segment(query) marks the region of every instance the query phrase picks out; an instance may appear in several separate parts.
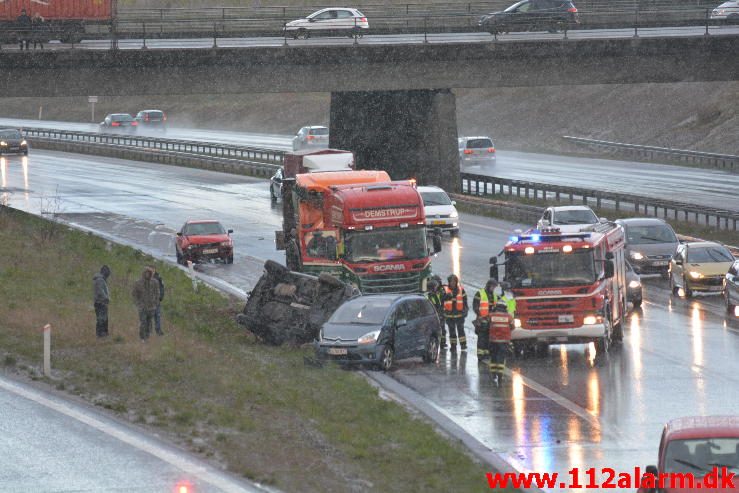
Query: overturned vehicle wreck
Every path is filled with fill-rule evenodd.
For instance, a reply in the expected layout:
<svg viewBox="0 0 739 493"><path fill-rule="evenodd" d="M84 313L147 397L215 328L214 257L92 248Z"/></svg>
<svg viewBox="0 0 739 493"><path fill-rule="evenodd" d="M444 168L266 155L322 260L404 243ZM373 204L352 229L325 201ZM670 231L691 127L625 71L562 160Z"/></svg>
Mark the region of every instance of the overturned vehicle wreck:
<svg viewBox="0 0 739 493"><path fill-rule="evenodd" d="M310 342L317 338L323 324L343 302L360 294L357 289L326 273L316 276L290 271L285 266L273 261L267 261L264 266L264 273L250 293L243 312L237 315L237 322L265 342L272 345L299 344Z"/></svg>

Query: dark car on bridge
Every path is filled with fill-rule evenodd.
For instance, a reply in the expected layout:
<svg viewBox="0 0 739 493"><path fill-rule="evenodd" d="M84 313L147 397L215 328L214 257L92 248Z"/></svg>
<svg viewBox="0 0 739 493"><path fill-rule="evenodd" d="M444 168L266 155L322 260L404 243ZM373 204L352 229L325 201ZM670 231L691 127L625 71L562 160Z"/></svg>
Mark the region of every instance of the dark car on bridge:
<svg viewBox="0 0 739 493"><path fill-rule="evenodd" d="M129 114L125 113L117 113L115 114L108 114L100 125L100 131L105 132L135 133L139 123Z"/></svg>
<svg viewBox="0 0 739 493"><path fill-rule="evenodd" d="M512 5L503 11L491 13L480 18L479 23L480 29L494 34L523 31L544 31L555 32L568 29L579 23L578 11L573 2L569 0L522 0Z"/></svg>
<svg viewBox="0 0 739 493"><path fill-rule="evenodd" d="M21 154L28 155L28 145L20 130L11 128L12 129L0 129L0 155L9 154Z"/></svg>
<svg viewBox="0 0 739 493"><path fill-rule="evenodd" d="M162 132L166 131L166 124L167 118L165 113L160 110L143 110L138 112L138 113L134 119L138 124L140 130L145 130L149 129Z"/></svg>
<svg viewBox="0 0 739 493"><path fill-rule="evenodd" d="M728 272L725 276L724 296L725 298L727 312L731 315L739 318L739 260L736 260L730 268Z"/></svg>
<svg viewBox="0 0 739 493"><path fill-rule="evenodd" d="M423 296L415 294L385 294L362 296L349 301L340 306L323 326L318 339L315 343L316 354L319 359L335 361L341 364L368 364L384 371L390 370L395 360L418 356L422 357L424 362L435 362L438 358L441 327L433 305Z"/></svg>

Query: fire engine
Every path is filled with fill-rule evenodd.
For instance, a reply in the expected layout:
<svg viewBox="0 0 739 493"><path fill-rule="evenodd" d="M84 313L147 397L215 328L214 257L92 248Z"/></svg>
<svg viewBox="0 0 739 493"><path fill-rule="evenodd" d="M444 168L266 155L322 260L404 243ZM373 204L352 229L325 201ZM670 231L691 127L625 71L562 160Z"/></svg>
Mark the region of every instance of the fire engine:
<svg viewBox="0 0 739 493"><path fill-rule="evenodd" d="M623 227L607 221L574 233L563 233L556 227L529 231L525 234L513 236L503 249L505 272L504 280L509 282L517 303L512 339L517 352L555 344L573 344L595 342L597 355L606 353L610 345L621 340L623 336L623 325L627 312L626 292L625 235ZM497 279L498 273L498 258L492 256L490 274Z"/></svg>
<svg viewBox="0 0 739 493"><path fill-rule="evenodd" d="M432 235L432 248L429 248L422 199L413 181L392 181L385 171L334 171L298 174L294 179L283 179L283 230L276 232L277 249L286 249L287 266L292 270L316 275L328 273L355 285L363 294L413 292L423 291L430 272L431 256L441 250L441 239L436 233Z"/></svg>

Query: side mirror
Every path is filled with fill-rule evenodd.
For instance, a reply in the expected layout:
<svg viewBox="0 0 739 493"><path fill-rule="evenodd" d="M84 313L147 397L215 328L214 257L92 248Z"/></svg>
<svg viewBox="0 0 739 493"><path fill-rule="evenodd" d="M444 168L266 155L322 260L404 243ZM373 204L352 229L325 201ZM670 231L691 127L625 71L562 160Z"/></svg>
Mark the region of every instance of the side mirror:
<svg viewBox="0 0 739 493"><path fill-rule="evenodd" d="M312 23L313 22L315 22L315 18L309 18L308 21Z"/></svg>
<svg viewBox="0 0 739 493"><path fill-rule="evenodd" d="M608 279L613 278L615 274L615 267L612 261L610 260L606 260L604 265L605 269L604 270L605 278Z"/></svg>
<svg viewBox="0 0 739 493"><path fill-rule="evenodd" d="M599 223L607 223L608 221L609 220L605 217L600 217L599 219Z"/></svg>
<svg viewBox="0 0 739 493"><path fill-rule="evenodd" d="M456 204L457 204L455 200L452 200L451 203L451 205L456 206Z"/></svg>
<svg viewBox="0 0 739 493"><path fill-rule="evenodd" d="M492 257L491 256L490 261L489 277L496 280L497 281L499 277L497 258L498 257Z"/></svg>
<svg viewBox="0 0 739 493"><path fill-rule="evenodd" d="M176 235L178 237L182 237L182 232L177 232Z"/></svg>
<svg viewBox="0 0 739 493"><path fill-rule="evenodd" d="M227 232L229 235L233 233L235 231L232 229L228 229Z"/></svg>
<svg viewBox="0 0 739 493"><path fill-rule="evenodd" d="M645 475L641 478L643 484L652 485L652 487L646 487L638 489L640 492L651 493L657 493L657 487L656 489L657 480L659 477L658 468L654 465L648 465L645 469ZM651 478L648 480L644 479L647 477Z"/></svg>
<svg viewBox="0 0 739 493"><path fill-rule="evenodd" d="M405 319L400 319L396 321L396 328L399 328L407 325L407 320Z"/></svg>
<svg viewBox="0 0 739 493"><path fill-rule="evenodd" d="M543 228L547 227L551 225L549 220L543 219L542 218L539 222L541 228Z"/></svg>

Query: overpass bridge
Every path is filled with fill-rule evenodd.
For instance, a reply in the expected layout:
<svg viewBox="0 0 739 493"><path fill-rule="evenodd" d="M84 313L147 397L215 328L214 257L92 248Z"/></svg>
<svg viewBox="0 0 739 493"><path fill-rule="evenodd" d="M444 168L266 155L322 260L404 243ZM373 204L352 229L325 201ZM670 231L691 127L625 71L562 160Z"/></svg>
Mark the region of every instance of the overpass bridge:
<svg viewBox="0 0 739 493"><path fill-rule="evenodd" d="M452 190L459 184L455 97L452 90L458 88L717 81L737 80L739 73L735 58L739 48L737 33L706 36L700 28L691 33L669 36L637 36L607 32L577 39L521 39L499 42L487 34L484 41L413 43L308 43L288 45L209 48L189 48L187 43L164 49L95 49L47 50L33 54L5 51L0 54L0 93L7 97L30 96L116 96L170 94L237 94L257 92L331 92L331 146L356 151L358 167L387 169L394 177L414 176L424 183L435 183Z"/></svg>

